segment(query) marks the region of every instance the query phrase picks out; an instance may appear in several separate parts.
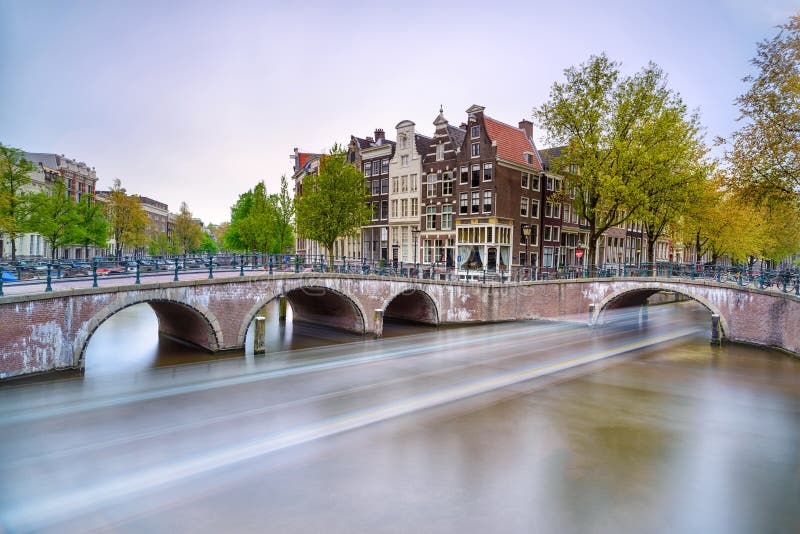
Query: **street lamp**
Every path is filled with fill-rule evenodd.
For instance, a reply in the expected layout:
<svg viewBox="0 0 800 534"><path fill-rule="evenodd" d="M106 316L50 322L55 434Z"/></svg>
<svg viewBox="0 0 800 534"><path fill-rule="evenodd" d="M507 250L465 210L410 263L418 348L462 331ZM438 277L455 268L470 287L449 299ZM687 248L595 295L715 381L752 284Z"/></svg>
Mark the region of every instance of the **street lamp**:
<svg viewBox="0 0 800 534"><path fill-rule="evenodd" d="M416 270L417 266L417 244L418 236L421 230L416 226L411 228L413 240L413 262Z"/></svg>
<svg viewBox="0 0 800 534"><path fill-rule="evenodd" d="M524 264L527 265L529 260L529 248L530 238L532 231L531 225L527 224L522 224L521 227L522 234L525 236L526 248L526 253L525 260Z"/></svg>

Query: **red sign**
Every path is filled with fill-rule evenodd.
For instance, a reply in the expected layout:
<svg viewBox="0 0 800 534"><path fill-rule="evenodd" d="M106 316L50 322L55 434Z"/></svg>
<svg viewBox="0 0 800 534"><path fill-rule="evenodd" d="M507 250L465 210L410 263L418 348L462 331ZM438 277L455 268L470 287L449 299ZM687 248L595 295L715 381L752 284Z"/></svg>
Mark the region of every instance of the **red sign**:
<svg viewBox="0 0 800 534"><path fill-rule="evenodd" d="M581 249L577 249L575 252L575 256L579 259L583 256L583 250Z"/></svg>

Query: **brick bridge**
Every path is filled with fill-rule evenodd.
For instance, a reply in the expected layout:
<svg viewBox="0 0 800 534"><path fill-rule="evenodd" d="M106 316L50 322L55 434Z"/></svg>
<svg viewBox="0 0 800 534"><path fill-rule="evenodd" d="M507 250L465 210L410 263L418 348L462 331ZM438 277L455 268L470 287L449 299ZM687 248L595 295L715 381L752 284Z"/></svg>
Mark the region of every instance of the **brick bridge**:
<svg viewBox="0 0 800 534"><path fill-rule="evenodd" d="M261 309L273 299L285 297L293 309L294 320L313 322L364 334L381 335L384 316L431 324L475 323L529 319L545 319L583 322L600 320L607 309L640 305L657 291L671 291L688 296L719 316L723 338L780 348L800 354L800 298L793 295L710 282L659 278L586 279L496 284L482 284L351 275L305 273L290 275L259 275L243 278L197 280L68 290L48 293L0 297L0 378L52 370L84 367L84 352L93 333L104 321L126 307L141 303L150 304L158 319L160 332L212 352L244 348L246 330Z"/></svg>

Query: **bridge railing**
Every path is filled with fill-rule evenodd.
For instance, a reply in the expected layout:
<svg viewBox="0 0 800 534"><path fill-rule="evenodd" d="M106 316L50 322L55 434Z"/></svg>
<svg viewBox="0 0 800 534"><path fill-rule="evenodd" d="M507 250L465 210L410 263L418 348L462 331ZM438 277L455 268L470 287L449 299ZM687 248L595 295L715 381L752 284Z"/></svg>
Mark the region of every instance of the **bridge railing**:
<svg viewBox="0 0 800 534"><path fill-rule="evenodd" d="M16 293L47 291L64 288L135 284L153 281L174 281L205 278L244 276L256 274L337 273L487 284L589 278L645 278L660 277L695 280L700 279L739 286L773 290L800 295L800 273L797 269L763 270L747 266L726 266L710 264L668 263L605 263L592 270L579 266L544 267L536 266L491 266L471 265L469 269L446 263L416 263L379 259L338 257L331 263L326 256L285 254L220 254L216 255L190 255L129 259L94 258L88 261L79 259L44 262L21 262L1 264L0 297L6 291Z"/></svg>

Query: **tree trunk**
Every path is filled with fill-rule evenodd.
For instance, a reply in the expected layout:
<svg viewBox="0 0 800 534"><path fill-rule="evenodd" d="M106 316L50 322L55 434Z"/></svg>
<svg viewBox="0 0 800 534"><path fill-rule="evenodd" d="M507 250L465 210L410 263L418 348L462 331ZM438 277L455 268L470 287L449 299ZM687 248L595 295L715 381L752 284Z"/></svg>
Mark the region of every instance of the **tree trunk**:
<svg viewBox="0 0 800 534"><path fill-rule="evenodd" d="M327 251L327 254L329 262L328 270L329 272L333 272L334 262L333 247L331 245L330 247L326 247Z"/></svg>
<svg viewBox="0 0 800 534"><path fill-rule="evenodd" d="M11 257L11 262L16 261L16 241L13 237L11 240L11 248L12 252Z"/></svg>
<svg viewBox="0 0 800 534"><path fill-rule="evenodd" d="M655 247L656 240L651 239L648 233L647 246L647 253L648 261L652 266L652 276L656 276L655 261L654 251Z"/></svg>

